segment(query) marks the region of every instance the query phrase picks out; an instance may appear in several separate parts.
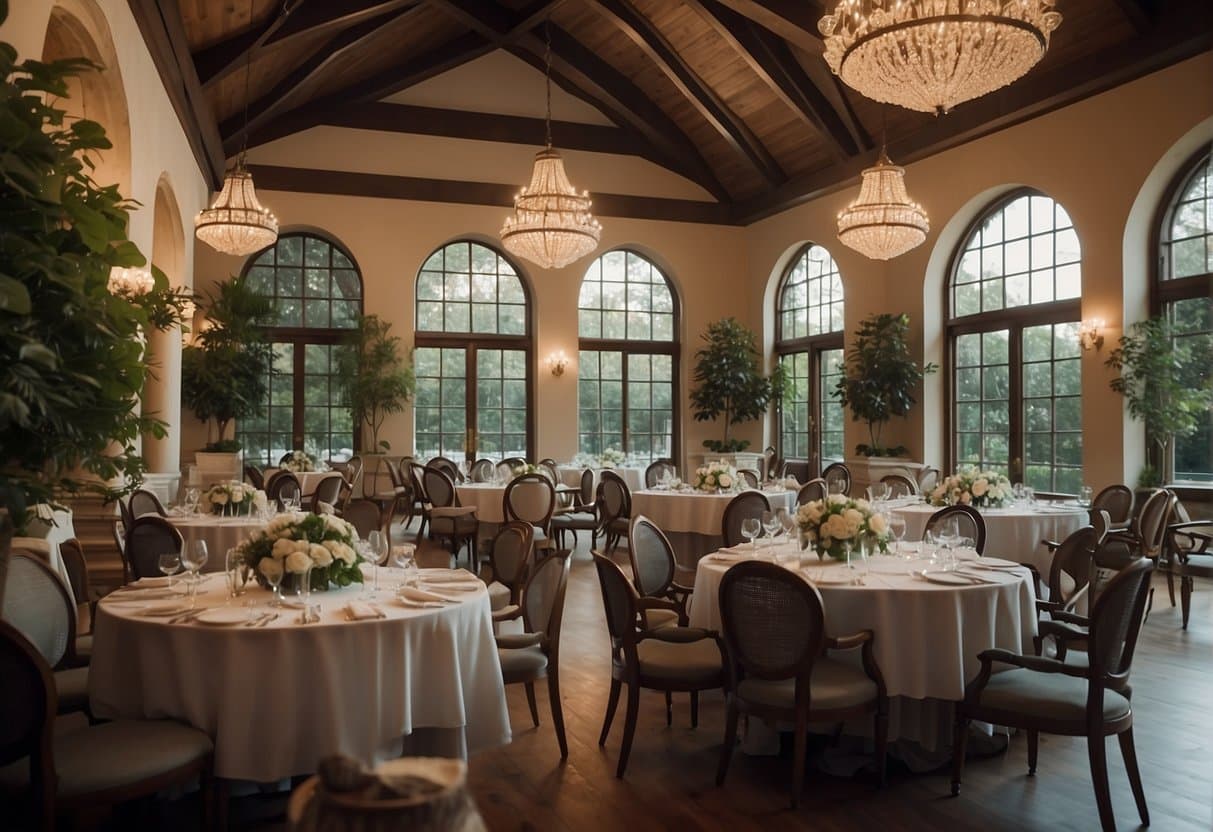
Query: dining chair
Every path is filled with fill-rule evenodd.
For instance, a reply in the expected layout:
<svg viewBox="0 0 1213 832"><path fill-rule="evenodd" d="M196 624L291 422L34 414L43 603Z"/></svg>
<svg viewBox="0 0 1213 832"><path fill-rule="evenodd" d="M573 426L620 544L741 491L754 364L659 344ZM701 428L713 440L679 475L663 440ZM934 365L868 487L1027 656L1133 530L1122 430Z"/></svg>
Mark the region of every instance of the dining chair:
<svg viewBox="0 0 1213 832"><path fill-rule="evenodd" d="M5 593L0 606L0 618L18 630L38 651L53 674L53 681L58 693L58 713L88 711L88 661L76 654L76 607L61 579L41 558L24 551L13 549L10 556Z"/></svg>
<svg viewBox="0 0 1213 832"><path fill-rule="evenodd" d="M605 538L605 552L613 552L620 540L626 538L631 512L631 491L621 476L612 470L606 469L601 471L598 489L599 525L594 538L601 536Z"/></svg>
<svg viewBox="0 0 1213 832"><path fill-rule="evenodd" d="M754 469L744 469L737 469L737 474L745 482L745 487L753 489L757 489L760 484L760 479L759 472Z"/></svg>
<svg viewBox="0 0 1213 832"><path fill-rule="evenodd" d="M563 510L558 510L552 519L552 528L557 540L557 546L565 548L565 533L572 533L575 547L577 542L577 531L589 531L591 535L591 548L597 544L596 533L599 523L599 509L594 494L594 475L592 469L586 468L581 473L579 489L574 498L573 505Z"/></svg>
<svg viewBox="0 0 1213 832"><path fill-rule="evenodd" d="M889 474L882 477L880 481L888 487L888 493L890 498L895 499L913 496L919 494L919 488L918 483L907 476L900 474Z"/></svg>
<svg viewBox="0 0 1213 832"><path fill-rule="evenodd" d="M362 498L351 500L340 510L339 515L354 526L358 533L359 538L365 540L369 535L371 531L383 531L383 514L379 504L372 500Z"/></svg>
<svg viewBox="0 0 1213 832"><path fill-rule="evenodd" d="M124 532L129 528L133 521L134 517L131 511L130 506L129 497L125 499L120 498L115 501L119 510L119 517Z"/></svg>
<svg viewBox="0 0 1213 832"><path fill-rule="evenodd" d="M918 493L927 494L937 486L940 480L941 473L938 468L927 466L919 470L916 476L918 489Z"/></svg>
<svg viewBox="0 0 1213 832"><path fill-rule="evenodd" d="M437 466L444 470L455 484L460 484L463 480L463 476L457 463L446 457L442 456L438 456L433 458L426 463L427 466Z"/></svg>
<svg viewBox="0 0 1213 832"><path fill-rule="evenodd" d="M180 554L183 550L184 542L181 532L166 519L152 514L136 518L127 534L126 547L126 554L133 580L160 575L158 560L161 554L172 553ZM220 556L224 553L211 553Z"/></svg>
<svg viewBox="0 0 1213 832"><path fill-rule="evenodd" d="M1106 526L1101 529L1089 525L1079 529L1069 535L1058 545L1053 554L1047 580L1049 594L1048 601L1038 598L1035 603L1039 620L1034 642L1036 655L1042 655L1044 640L1053 635L1056 622L1075 624L1079 602L1087 599L1094 576L1094 556L1106 535ZM1061 636L1057 641L1057 657L1064 660L1070 643L1068 637L1074 634L1069 628L1063 628L1056 634ZM1103 519L1107 513L1100 512Z"/></svg>
<svg viewBox="0 0 1213 832"><path fill-rule="evenodd" d="M800 487L797 496L797 502L798 506L814 501L824 501L828 495L826 481L821 478L815 478L810 480Z"/></svg>
<svg viewBox="0 0 1213 832"><path fill-rule="evenodd" d="M59 550L69 581L69 585L75 606L76 635L75 644L76 657L86 661L91 658L92 646L92 627L95 616L96 602L92 599L89 572L82 545L78 539L72 538L59 543Z"/></svg>
<svg viewBox="0 0 1213 832"><path fill-rule="evenodd" d="M1092 501L1091 508L1106 511L1111 521L1113 529L1119 531L1127 530L1132 522L1135 497L1132 489L1123 484L1114 484L1106 487L1097 494Z"/></svg>
<svg viewBox="0 0 1213 832"><path fill-rule="evenodd" d="M497 476L501 480L507 482L514 476L514 471L520 467L524 467L527 463L525 459L521 457L508 457L497 463L495 467Z"/></svg>
<svg viewBox="0 0 1213 832"><path fill-rule="evenodd" d="M352 490L356 488L360 477L364 469L364 460L360 455L354 454L346 462L341 472Z"/></svg>
<svg viewBox="0 0 1213 832"><path fill-rule="evenodd" d="M549 478L554 485L561 483L561 479L557 465L554 459L550 458L543 458L537 464L538 471Z"/></svg>
<svg viewBox="0 0 1213 832"><path fill-rule="evenodd" d="M1174 522L1169 524L1164 552L1164 562L1169 580L1178 579L1180 586L1182 628L1187 631L1191 610L1191 595L1194 590L1194 577L1213 578L1213 520L1192 520L1182 502L1176 502L1174 510Z"/></svg>
<svg viewBox="0 0 1213 832"><path fill-rule="evenodd" d="M430 524L430 513L433 504L426 489L425 476L426 468L418 463L410 461L407 466L410 488L413 496L410 520L412 515L419 515L421 519L417 535L419 539L426 533L426 529ZM405 470L403 460L400 468L402 475Z"/></svg>
<svg viewBox="0 0 1213 832"><path fill-rule="evenodd" d="M888 719L888 700L884 680L873 655L874 633L870 630L833 638L826 636L824 605L817 588L798 574L770 562L748 561L736 564L723 575L718 592L718 607L726 650L728 682L726 724L716 783L723 786L736 740L740 713L794 726L793 777L791 787L791 805L797 808L803 785L809 723L839 723L872 714L878 783L885 784ZM846 651L860 648L862 667L830 656L827 650Z"/></svg>
<svg viewBox="0 0 1213 832"><path fill-rule="evenodd" d="M487 458L480 458L473 463L469 473L469 479L475 483L479 483L488 482L492 477L492 473L495 467L493 461Z"/></svg>
<svg viewBox="0 0 1213 832"><path fill-rule="evenodd" d="M67 731L55 731L56 714L61 711L62 694L45 658L20 630L0 620L0 675L4 680L0 713L0 789L15 799L9 806L27 804L31 827L53 831L57 814L94 806L116 804L159 792L171 786L187 787L193 780L202 782L203 829L210 829L216 805L212 775L213 743L203 731L171 721L117 720ZM20 817L6 812L6 822L20 822Z"/></svg>
<svg viewBox="0 0 1213 832"><path fill-rule="evenodd" d="M984 554L986 539L986 525L983 517L977 510L967 505L957 504L941 508L933 513L928 519L924 527L923 535L924 539L928 533L938 534L945 522L955 520L959 534L974 541L975 548L978 554Z"/></svg>
<svg viewBox="0 0 1213 832"><path fill-rule="evenodd" d="M562 760L568 756L559 685L559 646L565 598L571 557L569 551L560 551L535 563L530 572L521 593L519 608L510 618L522 617L524 633L518 634L497 635L496 640L504 684L524 684L534 726L540 726L535 697L534 682L547 677L549 702Z"/></svg>
<svg viewBox="0 0 1213 832"><path fill-rule="evenodd" d="M644 475L645 488L653 488L659 484L666 475L672 478L677 476L677 465L672 459L666 458L662 458L653 461L646 467Z"/></svg>
<svg viewBox="0 0 1213 832"><path fill-rule="evenodd" d="M640 596L668 599L677 606L677 610L657 609L642 612L643 629L654 629L670 626L688 626L688 601L694 590L695 570L685 570L677 565L674 550L664 532L646 516L640 515L631 518L629 529L629 553L634 583Z"/></svg>
<svg viewBox="0 0 1213 832"><path fill-rule="evenodd" d="M848 467L843 462L834 462L827 466L823 471L821 476L827 484L827 491L831 488L837 489L836 493L849 495L851 490L852 478Z"/></svg>
<svg viewBox="0 0 1213 832"><path fill-rule="evenodd" d="M256 466L249 464L243 465L243 473L245 478L255 489L264 490L265 486L265 479L263 473Z"/></svg>
<svg viewBox="0 0 1213 832"><path fill-rule="evenodd" d="M536 550L549 550L555 547L552 530L552 520L556 506L555 486L545 475L538 473L521 474L512 479L505 488L502 499L503 515L507 521L516 521L530 524L534 530L534 543Z"/></svg>
<svg viewBox="0 0 1213 832"><path fill-rule="evenodd" d="M624 730L616 772L617 779L623 777L631 751L639 710L639 693L642 688L664 692L689 692L691 696L691 723L693 728L698 726L698 691L724 688L724 646L713 631L688 627L666 627L658 629L639 629L643 614L655 610L677 610L676 604L665 599L641 596L618 565L596 550L593 555L602 594L611 646L611 684L599 745L605 745L624 684L628 686ZM672 720L667 709L667 725Z"/></svg>
<svg viewBox="0 0 1213 832"><path fill-rule="evenodd" d="M397 518L401 516L403 525L406 529L414 517L415 492L411 475L402 470L401 466L390 460L384 459L383 464L387 470L391 487L391 492L378 493L372 498L379 504L385 515L385 526L390 540L392 526L396 524ZM420 538L423 529L419 529L418 538Z"/></svg>
<svg viewBox="0 0 1213 832"><path fill-rule="evenodd" d="M522 587L534 558L533 526L522 522L507 522L500 525L487 551L487 572L483 577L488 589L493 622L515 618L519 607Z"/></svg>
<svg viewBox="0 0 1213 832"><path fill-rule="evenodd" d="M122 584L129 583L132 579L131 571L129 561L126 552L126 541L127 525L119 518L112 520L110 525L111 535L118 552L122 566Z"/></svg>
<svg viewBox="0 0 1213 832"><path fill-rule="evenodd" d="M163 517L167 516L167 512L158 497L151 491L144 489L137 489L130 495L129 504L132 518L153 514Z"/></svg>
<svg viewBox="0 0 1213 832"><path fill-rule="evenodd" d="M299 478L292 471L280 470L271 474L265 488L268 500L277 504L280 509L285 509L284 500L289 498L296 499L302 499L302 489Z"/></svg>
<svg viewBox="0 0 1213 832"><path fill-rule="evenodd" d="M477 563L476 542L478 535L479 523L474 506L461 506L454 483L445 470L439 466L423 468L422 481L430 504L429 515L431 537L446 538L451 548L451 552L457 564L459 551L465 543L468 547L468 561L473 573L478 572Z"/></svg>
<svg viewBox="0 0 1213 832"><path fill-rule="evenodd" d="M957 706L953 737L952 795L959 795L970 719L1026 731L1029 775L1035 774L1040 732L1086 738L1094 790L1102 829L1115 830L1108 778L1105 739L1116 734L1142 824L1149 826L1149 816L1137 762L1132 731L1133 716L1130 699L1124 694L1143 617L1154 563L1141 557L1121 570L1109 583L1094 604L1089 618L1088 661L1085 667L1043 657L1019 655L1002 649L988 649L977 655L982 665L976 678L967 685L964 700ZM1015 668L993 674L994 662Z"/></svg>
<svg viewBox="0 0 1213 832"><path fill-rule="evenodd" d="M723 547L737 546L746 541L741 532L741 527L744 520L753 518L761 521L762 514L771 510L770 503L766 495L759 491L745 491L733 497L725 508L722 520Z"/></svg>
<svg viewBox="0 0 1213 832"><path fill-rule="evenodd" d="M761 464L763 473L765 479L772 479L775 475L774 464L777 457L777 449L772 445L768 445L763 451Z"/></svg>
<svg viewBox="0 0 1213 832"><path fill-rule="evenodd" d="M1178 499L1174 493L1166 489L1156 489L1146 500L1127 531L1112 531L1107 536L1106 541L1109 545L1101 547L1095 563L1101 569L1119 571L1126 563L1130 563L1139 558L1147 558L1157 566L1162 558L1172 514ZM1154 587L1150 587L1146 610L1147 618L1152 607ZM1173 577L1168 572L1168 590L1174 606Z"/></svg>
<svg viewBox="0 0 1213 832"><path fill-rule="evenodd" d="M340 473L332 472L320 478L309 501L309 511L316 514L329 513L322 510L321 504L327 504L332 510L338 506L342 488L347 484L344 478Z"/></svg>

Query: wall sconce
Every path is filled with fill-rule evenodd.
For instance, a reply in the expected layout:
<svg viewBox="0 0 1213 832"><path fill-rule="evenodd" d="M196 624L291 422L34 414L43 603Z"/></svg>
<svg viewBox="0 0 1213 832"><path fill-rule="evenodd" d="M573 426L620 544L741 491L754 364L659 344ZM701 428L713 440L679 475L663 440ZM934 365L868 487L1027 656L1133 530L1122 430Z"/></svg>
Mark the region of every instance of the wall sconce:
<svg viewBox="0 0 1213 832"><path fill-rule="evenodd" d="M559 350L550 354L547 359L547 364L553 376L558 377L564 374L566 368L569 362L569 358L563 350Z"/></svg>
<svg viewBox="0 0 1213 832"><path fill-rule="evenodd" d="M1107 323L1101 318L1092 318L1082 321L1079 334L1080 344L1084 351L1099 350L1104 342L1104 337L1101 331Z"/></svg>

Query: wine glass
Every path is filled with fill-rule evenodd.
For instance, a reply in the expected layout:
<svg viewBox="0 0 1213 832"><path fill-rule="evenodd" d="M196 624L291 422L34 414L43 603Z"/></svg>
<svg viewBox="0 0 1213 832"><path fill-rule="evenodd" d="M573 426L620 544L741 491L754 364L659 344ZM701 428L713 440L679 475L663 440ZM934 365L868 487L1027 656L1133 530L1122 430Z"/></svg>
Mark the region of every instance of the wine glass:
<svg viewBox="0 0 1213 832"><path fill-rule="evenodd" d="M188 512L192 515L197 515L199 512L199 507L201 495L199 487L190 487L186 489L185 501Z"/></svg>
<svg viewBox="0 0 1213 832"><path fill-rule="evenodd" d="M782 507L776 510L776 518L779 524L779 533L784 537L785 541L790 540L792 532L795 527L795 520L791 513L785 508Z"/></svg>
<svg viewBox="0 0 1213 832"><path fill-rule="evenodd" d="M869 489L872 501L877 502L881 502L887 499L889 495L889 486L883 482L875 482L870 485Z"/></svg>
<svg viewBox="0 0 1213 832"><path fill-rule="evenodd" d="M1090 507L1093 499L1093 488L1088 485L1083 485L1079 491L1077 504L1081 507Z"/></svg>
<svg viewBox="0 0 1213 832"><path fill-rule="evenodd" d="M187 542L181 554L181 562L187 571L196 577L208 560L208 550L206 541L202 539L196 539Z"/></svg>
<svg viewBox="0 0 1213 832"><path fill-rule="evenodd" d="M247 576L243 571L245 564L244 555L238 547L232 547L227 550L225 558L225 569L228 582L229 598L236 598L244 593L244 584Z"/></svg>
<svg viewBox="0 0 1213 832"><path fill-rule="evenodd" d="M283 599L281 593L281 586L284 576L284 570L279 563L279 568L275 569L270 569L267 573L263 573L273 592L273 598L270 603L270 606L277 607L283 606Z"/></svg>
<svg viewBox="0 0 1213 832"><path fill-rule="evenodd" d="M166 552L160 554L158 558L158 565L159 571L167 577L167 587L171 589L174 585L173 576L180 571L182 567L180 555L175 552Z"/></svg>
<svg viewBox="0 0 1213 832"><path fill-rule="evenodd" d="M901 544L906 531L906 521L904 516L897 512L892 512L888 515L887 524L894 541L894 551L899 557L902 553L902 548Z"/></svg>
<svg viewBox="0 0 1213 832"><path fill-rule="evenodd" d="M756 538L761 534L762 528L762 522L757 518L744 518L741 524L740 530L742 537L750 541L751 549L756 549Z"/></svg>
<svg viewBox="0 0 1213 832"><path fill-rule="evenodd" d="M392 548L392 564L403 571L403 586L415 586L419 581L419 569L416 563L415 552L416 546L412 544L403 544Z"/></svg>
<svg viewBox="0 0 1213 832"><path fill-rule="evenodd" d="M767 537L773 545L774 539L781 527L780 521L777 515L774 511L763 511L761 517L762 525Z"/></svg>
<svg viewBox="0 0 1213 832"><path fill-rule="evenodd" d="M367 539L367 547L371 555L373 588L370 593L374 594L379 591L378 568L385 558L389 549L388 542L383 532L379 530L369 532Z"/></svg>

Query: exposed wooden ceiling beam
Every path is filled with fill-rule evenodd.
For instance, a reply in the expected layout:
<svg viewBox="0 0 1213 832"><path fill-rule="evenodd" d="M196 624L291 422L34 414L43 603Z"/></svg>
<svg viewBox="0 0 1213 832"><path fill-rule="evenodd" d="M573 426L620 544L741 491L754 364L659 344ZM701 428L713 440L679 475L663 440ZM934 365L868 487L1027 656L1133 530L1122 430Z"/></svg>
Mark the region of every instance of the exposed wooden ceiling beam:
<svg viewBox="0 0 1213 832"><path fill-rule="evenodd" d="M474 205L511 208L518 186L511 184L445 180L353 172L273 166L251 165L250 169L256 180L259 191L282 191ZM728 206L715 202L600 193L595 193L593 207L596 216L724 225L734 225Z"/></svg>
<svg viewBox="0 0 1213 832"><path fill-rule="evenodd" d="M675 86L684 97L739 156L751 166L772 186L786 180L786 175L778 163L748 126L685 61L665 36L627 0L589 0L592 6L639 47L654 64Z"/></svg>
<svg viewBox="0 0 1213 832"><path fill-rule="evenodd" d="M325 125L357 129L539 146L544 143L545 123L542 118L525 117L380 102L371 102L328 114L322 119ZM632 133L617 127L561 121L552 121L552 129L562 149L645 157L651 155L648 146Z"/></svg>
<svg viewBox="0 0 1213 832"><path fill-rule="evenodd" d="M474 32L469 32L413 58L400 65L355 82L325 97L302 105L250 132L248 146L253 147L322 124L332 113L342 111L353 105L375 102L483 56L496 49L494 44Z"/></svg>
<svg viewBox="0 0 1213 832"><path fill-rule="evenodd" d="M686 4L694 8L717 33L732 46L751 68L792 111L820 134L838 159L847 159L859 152L861 146L825 95L817 88L798 63L785 42L741 15L713 0L686 0Z"/></svg>
<svg viewBox="0 0 1213 832"><path fill-rule="evenodd" d="M385 26L401 22L426 10L422 7L415 7L403 12L391 11L364 21L339 33L318 50L306 61L294 69L258 100L248 105L248 124L246 129L243 113L233 114L220 125L220 133L224 138L225 149L229 154L238 149L245 134L291 108L292 103L312 84L329 71L333 64L349 53L356 51Z"/></svg>
<svg viewBox="0 0 1213 832"><path fill-rule="evenodd" d="M225 164L222 142L213 113L199 81L189 50L178 0L128 0L129 6L147 46L203 177L212 189L218 189L223 179Z"/></svg>
<svg viewBox="0 0 1213 832"><path fill-rule="evenodd" d="M822 3L808 0L725 0L720 0L721 4L811 54L820 55L824 50L823 38L819 32L818 23L824 13L821 7ZM832 5L841 0L825 0Z"/></svg>

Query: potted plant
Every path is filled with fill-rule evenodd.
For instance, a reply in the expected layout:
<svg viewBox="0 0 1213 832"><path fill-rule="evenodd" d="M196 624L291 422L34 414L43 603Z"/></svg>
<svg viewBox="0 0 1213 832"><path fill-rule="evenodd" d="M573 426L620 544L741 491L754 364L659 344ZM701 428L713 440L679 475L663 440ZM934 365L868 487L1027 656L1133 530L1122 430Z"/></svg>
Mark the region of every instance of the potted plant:
<svg viewBox="0 0 1213 832"><path fill-rule="evenodd" d="M112 147L101 124L68 117L58 103L69 97L69 78L99 69L84 59L20 62L12 45L0 44L0 107L4 152L0 156L0 448L0 510L21 533L33 517L32 507L88 491L112 500L140 484L145 462L136 450L140 434L164 435L164 423L138 411L138 399L147 377L147 332L179 324L182 297L168 287L163 274L153 269L154 289L146 294L112 294L108 287L112 267L143 267L145 258L127 237L128 213L135 205L120 194L116 185L102 185L91 179L93 153ZM0 2L0 23L6 15L7 4Z"/></svg>
<svg viewBox="0 0 1213 832"><path fill-rule="evenodd" d="M1144 423L1147 438L1152 444L1151 464L1147 465L1138 486L1153 487L1174 481L1174 443L1176 438L1189 436L1205 423L1213 402L1213 339L1206 336L1176 338L1173 326L1166 318L1160 316L1133 324L1106 360L1105 364L1120 374L1110 382L1111 388L1125 397L1131 417Z"/></svg>
<svg viewBox="0 0 1213 832"><path fill-rule="evenodd" d="M925 375L935 372L938 368L933 363L920 368L910 353L908 339L909 315L884 313L871 315L860 323L846 357L845 371L831 394L851 411L853 421L864 421L867 425L870 443L862 443L856 446L857 454L864 457L903 457L909 452L904 446L886 447L880 444L881 431L893 416L904 417L915 403L914 391Z"/></svg>
<svg viewBox="0 0 1213 832"><path fill-rule="evenodd" d="M239 478L241 445L235 438L227 438L227 430L232 421L259 415L263 412L272 365L273 353L262 328L274 310L271 301L250 288L244 278L233 277L217 286L214 292L206 296L204 309L208 324L182 352L182 401L199 420L214 425L214 437L196 457L200 470L225 472Z"/></svg>
<svg viewBox="0 0 1213 832"><path fill-rule="evenodd" d="M341 380L343 401L350 406L355 423L369 428L369 436L363 432L363 446L367 453L382 453L390 450L390 443L379 438L379 432L387 415L403 411L411 399L415 388L415 378L412 368L403 363L400 338L390 334L391 324L372 314L360 317L337 357L336 369Z"/></svg>
<svg viewBox="0 0 1213 832"><path fill-rule="evenodd" d="M723 440L704 440L703 446L710 451L722 454L735 454L748 448L749 441L730 437L730 427L758 419L766 412L771 401L783 395L786 379L785 369L778 363L768 378L761 371L761 354L757 348L755 333L731 317L710 323L703 339L707 344L697 352L694 376L695 388L690 392L694 418L698 421L723 420ZM744 467L756 467L752 461Z"/></svg>

